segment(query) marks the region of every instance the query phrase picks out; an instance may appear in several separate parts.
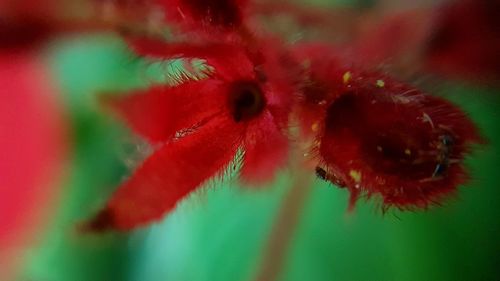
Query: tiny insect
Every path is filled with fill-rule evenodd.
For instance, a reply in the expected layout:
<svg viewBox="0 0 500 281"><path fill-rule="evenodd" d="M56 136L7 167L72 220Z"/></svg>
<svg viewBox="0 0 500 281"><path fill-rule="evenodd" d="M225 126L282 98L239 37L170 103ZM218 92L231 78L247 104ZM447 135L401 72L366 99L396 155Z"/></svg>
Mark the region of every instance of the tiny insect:
<svg viewBox="0 0 500 281"><path fill-rule="evenodd" d="M330 182L340 188L344 188L346 187L346 183L341 179L333 174L329 174L326 170L318 166L315 169L316 176L322 180Z"/></svg>
<svg viewBox="0 0 500 281"><path fill-rule="evenodd" d="M439 152L438 159L438 163L433 173L432 178L441 177L447 170L450 164L450 156L452 151L453 143L454 145L454 140L452 136L448 134L443 134L445 135L440 136L440 142L438 146Z"/></svg>

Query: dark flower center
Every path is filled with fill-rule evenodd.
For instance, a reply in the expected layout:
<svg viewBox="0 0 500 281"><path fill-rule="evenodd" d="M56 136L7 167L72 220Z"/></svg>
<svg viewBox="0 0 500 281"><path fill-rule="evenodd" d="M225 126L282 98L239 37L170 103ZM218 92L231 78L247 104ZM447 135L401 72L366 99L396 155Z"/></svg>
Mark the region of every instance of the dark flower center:
<svg viewBox="0 0 500 281"><path fill-rule="evenodd" d="M266 103L265 98L261 89L257 83L249 81L241 81L233 84L231 89L230 100L229 102L232 109L232 113L233 117L236 122L245 121L249 120L258 115L262 112L264 108Z"/></svg>

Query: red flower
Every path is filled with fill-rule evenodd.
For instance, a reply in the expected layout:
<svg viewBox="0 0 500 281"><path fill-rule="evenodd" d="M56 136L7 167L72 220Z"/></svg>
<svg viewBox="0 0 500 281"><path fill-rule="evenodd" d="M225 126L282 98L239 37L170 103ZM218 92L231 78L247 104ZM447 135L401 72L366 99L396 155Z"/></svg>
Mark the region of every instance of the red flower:
<svg viewBox="0 0 500 281"><path fill-rule="evenodd" d="M248 0L156 0L164 9L167 19L171 22L177 23L189 28L211 27L215 27L223 29L233 29L240 26L243 22L244 16L244 11Z"/></svg>
<svg viewBox="0 0 500 281"><path fill-rule="evenodd" d="M89 230L130 229L157 220L174 208L177 203L209 179L224 171L240 149L244 152L241 178L250 184L271 179L277 168L284 164L288 150L288 117L293 107L306 139L314 139L318 176L351 190L351 207L360 194L381 195L385 207L394 206L401 208L425 207L451 193L467 178L462 162L471 144L481 141L474 125L459 109L445 100L427 95L418 90L379 73L364 71L378 64L378 60L399 50L410 37L414 49L420 48L428 33L427 26L419 28L418 37L408 36L403 32L389 53L378 51L388 42L381 40L363 56L348 55L326 45L300 46L288 49L249 31L246 25L246 1L157 0L144 2L160 4L168 21L184 33L169 43L144 37L127 38L130 46L138 55L155 59L202 58L212 69L202 81L183 74L179 75L180 85L173 87L159 85L134 92L123 98L109 97L105 101L122 116L136 132L148 140L156 150L120 187L101 212L84 227ZM421 13L408 13L393 18L383 29L384 39L395 23L404 23L409 30L418 20L406 21L405 15L421 16ZM353 65L365 57L364 68ZM360 44L341 50L361 50ZM308 14L292 9L297 16Z"/></svg>
<svg viewBox="0 0 500 281"><path fill-rule="evenodd" d="M265 77L254 69L270 69L265 65L256 66L242 49L232 46L225 46L224 53L216 53L204 57L215 69L208 79L197 81L186 81L178 86L155 86L143 91L136 91L122 98L108 98L107 102L123 116L134 130L155 145L155 151L133 174L127 181L122 184L101 212L84 227L91 230L117 229L127 230L159 219L175 207L178 202L209 179L223 172L233 159L240 148L244 151L241 174L242 180L252 183L270 179L274 173L286 160L288 149L288 142L285 129L288 119L290 98L280 79L272 76L272 71Z"/></svg>
<svg viewBox="0 0 500 281"><path fill-rule="evenodd" d="M352 66L341 65L338 60L322 57L321 60L312 60L310 67L312 73L305 87L303 103L311 108L318 99L316 119L310 119L305 129L313 128L317 134L315 144L320 163L316 171L319 177L326 179L342 187L347 187L351 193L351 209L360 194L382 196L384 208L394 206L403 209L415 207L424 208L430 204L440 202L444 196L454 192L458 186L468 180L463 165L463 159L471 144L481 142L475 127L468 117L458 108L445 100L427 95L419 90L379 73L361 71Z"/></svg>

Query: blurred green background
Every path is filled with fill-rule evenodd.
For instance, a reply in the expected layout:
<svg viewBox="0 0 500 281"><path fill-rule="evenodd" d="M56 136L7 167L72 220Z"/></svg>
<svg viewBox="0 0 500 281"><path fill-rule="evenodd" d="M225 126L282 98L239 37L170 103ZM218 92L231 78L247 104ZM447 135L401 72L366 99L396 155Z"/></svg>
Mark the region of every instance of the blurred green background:
<svg viewBox="0 0 500 281"><path fill-rule="evenodd" d="M101 92L117 92L144 85L146 78L164 69L165 65L149 65L134 58L119 39L109 35L70 38L54 44L48 55L51 66L60 81L72 128L73 146L69 175L65 183L56 215L40 238L41 244L28 252L21 280L46 281L104 281L119 280L142 281L218 281L251 280L258 268L272 224L285 192L291 185L290 176L285 170L271 186L257 190L241 189L233 178L211 184L185 201L161 223L129 234L82 235L75 232L74 225L95 213L128 172L127 163L135 161L132 156L137 149L135 140L123 124L102 112L96 100L96 95ZM461 188L458 196L449 200L442 206L423 212L392 212L382 215L373 202L360 202L353 214L346 214L348 193L315 179L288 251L283 270L278 279L283 281L372 280L500 280L500 209L497 179L500 166L499 93L451 83L442 94L461 105L478 124L489 141L488 145L478 150L468 162L474 179L469 186Z"/></svg>

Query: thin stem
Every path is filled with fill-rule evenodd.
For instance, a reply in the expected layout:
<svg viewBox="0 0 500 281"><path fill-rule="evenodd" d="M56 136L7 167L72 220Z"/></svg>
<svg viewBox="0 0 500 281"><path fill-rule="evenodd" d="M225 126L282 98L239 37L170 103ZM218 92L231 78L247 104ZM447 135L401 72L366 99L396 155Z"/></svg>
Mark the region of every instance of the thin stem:
<svg viewBox="0 0 500 281"><path fill-rule="evenodd" d="M265 249L258 274L256 276L255 281L276 281L283 268L286 256L301 214L311 190L310 180L310 176L305 176L300 172L293 185L289 190L284 199L281 207L278 213Z"/></svg>

